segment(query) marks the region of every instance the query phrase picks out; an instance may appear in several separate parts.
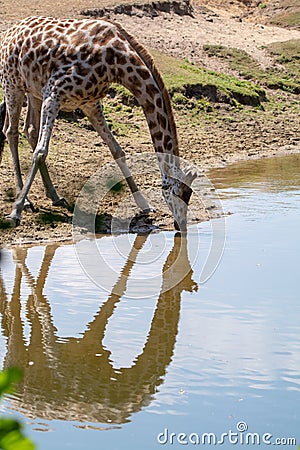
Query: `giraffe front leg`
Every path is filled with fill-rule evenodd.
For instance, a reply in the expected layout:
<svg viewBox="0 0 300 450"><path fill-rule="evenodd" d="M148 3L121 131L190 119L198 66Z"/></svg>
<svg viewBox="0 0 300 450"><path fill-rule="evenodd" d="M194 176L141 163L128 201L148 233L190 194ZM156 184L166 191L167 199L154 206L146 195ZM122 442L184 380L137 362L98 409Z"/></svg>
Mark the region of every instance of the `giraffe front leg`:
<svg viewBox="0 0 300 450"><path fill-rule="evenodd" d="M19 136L18 127L19 123L19 119L24 98L25 93L21 90L18 91L10 90L10 84L7 87L7 100L5 99L1 106L1 128L3 131L3 135L6 135L9 145L13 161L16 184L16 196L18 197L23 188L23 184L18 150ZM26 198L23 206L32 210L34 209L32 203Z"/></svg>
<svg viewBox="0 0 300 450"><path fill-rule="evenodd" d="M119 143L116 141L107 124L103 113L103 109L100 101L98 104L85 108L84 112L97 132L108 146L116 162L125 178L134 198L136 204L141 211L146 214L155 210L150 205L136 185L126 161L125 154Z"/></svg>
<svg viewBox="0 0 300 450"><path fill-rule="evenodd" d="M6 219L11 226L11 227L15 227L19 225L21 220L21 214L25 206L25 200L26 202L28 192L30 188L35 177L36 173L38 169L38 159L34 159L28 178L24 186L19 195L14 203L11 213Z"/></svg>
<svg viewBox="0 0 300 450"><path fill-rule="evenodd" d="M49 144L54 123L59 107L59 103L57 98L53 92L53 96L49 95L44 99L42 106L42 111L41 115L42 119L41 124L41 128L38 142L35 151L34 151L32 164L29 175L20 193L13 206L11 214L7 218L12 227L20 224L22 210L24 209L24 204L33 181L39 168L44 164L48 153Z"/></svg>
<svg viewBox="0 0 300 450"><path fill-rule="evenodd" d="M45 149L37 147L36 151L35 151L32 164L29 175L23 188L15 201L10 215L6 217L7 222L9 223L11 227L15 227L19 225L21 220L21 215L26 203L28 193L31 187L33 181L41 163L43 162L47 155Z"/></svg>
<svg viewBox="0 0 300 450"><path fill-rule="evenodd" d="M27 111L24 128L25 133L28 141L34 151L37 145L38 140L38 136L40 125L40 120L42 104L42 101L28 93L27 96L28 103L27 106ZM69 205L64 198L59 196L51 180L47 166L46 162L42 162L39 168L42 179L44 185L46 196L51 199L54 206L61 206L69 209Z"/></svg>

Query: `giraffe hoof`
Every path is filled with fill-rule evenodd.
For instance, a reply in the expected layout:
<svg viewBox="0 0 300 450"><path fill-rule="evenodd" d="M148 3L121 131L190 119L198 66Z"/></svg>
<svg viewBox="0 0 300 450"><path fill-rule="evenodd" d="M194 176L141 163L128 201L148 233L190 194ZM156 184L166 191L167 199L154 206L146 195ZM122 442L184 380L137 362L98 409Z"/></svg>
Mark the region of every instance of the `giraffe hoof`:
<svg viewBox="0 0 300 450"><path fill-rule="evenodd" d="M147 215L151 213L155 213L156 212L155 208L154 208L150 206L151 207L142 210L141 212L142 214L146 214Z"/></svg>
<svg viewBox="0 0 300 450"><path fill-rule="evenodd" d="M24 205L24 209L25 211L34 213L35 212L35 208L32 202L28 199L26 199Z"/></svg>
<svg viewBox="0 0 300 450"><path fill-rule="evenodd" d="M54 202L53 201L53 206L61 207L65 208L69 210L70 207L67 201L66 201L63 197L58 200Z"/></svg>

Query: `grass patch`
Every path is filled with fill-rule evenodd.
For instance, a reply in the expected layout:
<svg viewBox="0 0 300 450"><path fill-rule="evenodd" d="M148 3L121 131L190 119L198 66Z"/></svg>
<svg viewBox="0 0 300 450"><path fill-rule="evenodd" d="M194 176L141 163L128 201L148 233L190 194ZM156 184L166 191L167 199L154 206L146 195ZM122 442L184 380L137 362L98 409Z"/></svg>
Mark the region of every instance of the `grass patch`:
<svg viewBox="0 0 300 450"><path fill-rule="evenodd" d="M152 53L159 69L162 73L166 86L173 98L175 94L180 93L189 98L193 97L198 98L209 98L212 102L219 101L233 104L236 102L249 105L256 106L260 105L261 101L265 100L265 94L263 89L257 85L247 80L241 80L237 77L213 71L198 67L186 61L182 61L162 53L155 50Z"/></svg>
<svg viewBox="0 0 300 450"><path fill-rule="evenodd" d="M139 125L133 121L133 113L134 107L138 105L138 104L134 96L126 89L122 85L113 84L110 90L110 95L103 99L103 108L106 121L113 134L119 137L130 137L132 133L139 133ZM129 101L130 96L133 98Z"/></svg>
<svg viewBox="0 0 300 450"><path fill-rule="evenodd" d="M66 215L61 213L43 210L44 211L39 211L35 219L36 223L40 225L53 225L56 223L65 223L69 222L69 217Z"/></svg>
<svg viewBox="0 0 300 450"><path fill-rule="evenodd" d="M277 42L270 44L267 48L272 55L276 56L278 61L286 64L292 62L297 63L298 73L300 73L299 60L300 62L300 39L293 39L288 41L282 42Z"/></svg>
<svg viewBox="0 0 300 450"><path fill-rule="evenodd" d="M277 62L281 64L284 68L284 73L279 81L285 86L287 82L290 83L291 88L291 92L298 94L300 93L300 39L295 40L291 40L283 42L272 43L266 47L267 51L274 57Z"/></svg>
<svg viewBox="0 0 300 450"><path fill-rule="evenodd" d="M226 61L231 69L235 71L244 78L249 79L259 79L261 70L259 65L257 61L253 58L246 52L242 50L235 48L226 47L221 45L204 45L203 50L211 57L217 57Z"/></svg>
<svg viewBox="0 0 300 450"><path fill-rule="evenodd" d="M295 80L299 87L300 73L300 39L289 40L289 41L273 43L267 46L267 50L276 60L278 62L284 66L289 76Z"/></svg>
<svg viewBox="0 0 300 450"><path fill-rule="evenodd" d="M213 110L211 103L208 99L204 98L196 99L198 98L191 97L193 98L188 98L187 96L180 92L175 92L172 96L172 101L174 106L178 110L191 110L195 113L204 112L212 112Z"/></svg>
<svg viewBox="0 0 300 450"><path fill-rule="evenodd" d="M300 29L300 11L288 10L287 11L277 14L270 20L270 23L274 25L290 28L296 28Z"/></svg>
<svg viewBox="0 0 300 450"><path fill-rule="evenodd" d="M283 46L287 43L279 43L279 49L284 48L285 52L284 57L282 54L278 55L277 60L283 66L281 70L276 68L264 70L259 66L258 62L244 51L240 49L233 48L217 45L205 45L203 48L209 56L213 56L225 60L229 67L231 69L235 71L243 78L257 82L271 89L279 89L296 94L300 93L299 68L295 62L293 61L299 58L299 40L294 44ZM276 52L276 47L268 46L269 53Z"/></svg>
<svg viewBox="0 0 300 450"><path fill-rule="evenodd" d="M11 228L11 224L7 221L3 215L1 213L0 218L0 229L2 230L6 230L10 228Z"/></svg>

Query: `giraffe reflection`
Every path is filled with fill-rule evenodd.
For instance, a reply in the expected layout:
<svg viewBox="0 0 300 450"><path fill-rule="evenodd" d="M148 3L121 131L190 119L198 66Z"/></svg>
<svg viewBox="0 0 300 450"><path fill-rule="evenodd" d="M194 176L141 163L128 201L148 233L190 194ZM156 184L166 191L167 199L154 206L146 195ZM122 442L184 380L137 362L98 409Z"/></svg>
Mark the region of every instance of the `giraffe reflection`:
<svg viewBox="0 0 300 450"><path fill-rule="evenodd" d="M50 245L46 247L39 275L37 279L32 276L26 264L27 249L14 249L15 269L15 279L13 292L10 299L6 293L3 281L0 276L2 327L7 340L7 353L5 359L5 366L20 366L24 368L24 379L18 390L14 403L14 408L21 410L28 416L47 419L57 419L120 424L129 421L131 414L137 412L150 403L158 387L162 383L167 367L171 362L178 329L181 295L183 291L192 291L198 288L192 277L193 273L188 258L186 237L178 235L174 238L174 245L166 260L162 269L162 284L150 330L141 354L134 361L131 367L115 369L111 359L111 353L103 344L107 324L117 305L126 291L128 279L140 251L148 238L147 236L137 236L122 271L107 300L101 307L80 338L58 339L53 322L50 303L43 293L47 275L58 245ZM24 280L31 290L26 304L27 316L31 329L29 344L25 342L23 324L21 318L20 289ZM178 284L174 287L174 279L179 279Z"/></svg>

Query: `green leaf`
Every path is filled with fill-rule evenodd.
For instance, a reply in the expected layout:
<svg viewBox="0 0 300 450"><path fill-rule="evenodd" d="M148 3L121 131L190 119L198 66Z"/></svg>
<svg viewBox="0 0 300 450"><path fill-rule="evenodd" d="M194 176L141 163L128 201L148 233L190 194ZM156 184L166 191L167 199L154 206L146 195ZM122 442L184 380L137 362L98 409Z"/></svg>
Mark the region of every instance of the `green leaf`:
<svg viewBox="0 0 300 450"><path fill-rule="evenodd" d="M30 440L30 439L24 436L22 430L22 425L17 421L13 419L7 418L0 418L0 449L5 450L34 450L35 448L34 444ZM15 368L10 368L1 372L0 373L0 396L6 393L13 393L13 388L15 383L19 382L22 377L22 370Z"/></svg>
<svg viewBox="0 0 300 450"><path fill-rule="evenodd" d="M22 431L22 427L20 423L13 419L0 419L0 449L5 450L34 450L35 448L34 444L27 438L23 435Z"/></svg>
<svg viewBox="0 0 300 450"><path fill-rule="evenodd" d="M1 396L5 393L11 393L13 392L14 384L20 381L20 380L22 376L22 372L20 369L16 368L10 368L0 372L0 396Z"/></svg>

